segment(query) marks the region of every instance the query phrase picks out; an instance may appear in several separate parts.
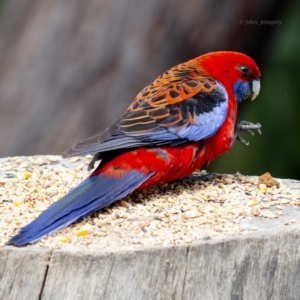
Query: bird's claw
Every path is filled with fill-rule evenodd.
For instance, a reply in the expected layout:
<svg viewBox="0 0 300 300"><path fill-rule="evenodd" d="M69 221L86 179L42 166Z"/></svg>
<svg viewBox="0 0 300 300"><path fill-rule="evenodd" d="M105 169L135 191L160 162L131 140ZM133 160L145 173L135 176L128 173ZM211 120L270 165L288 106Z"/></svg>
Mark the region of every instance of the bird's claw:
<svg viewBox="0 0 300 300"><path fill-rule="evenodd" d="M259 123L255 124L251 122L245 121L241 121L235 126L234 135L234 140L232 144L233 144L236 139L242 144L248 146L249 144L249 142L242 138L240 134L242 132L247 132L252 134L253 136L254 134L255 133L251 130L258 130L256 131L260 134L262 134L260 129L261 129L262 126Z"/></svg>
<svg viewBox="0 0 300 300"><path fill-rule="evenodd" d="M250 145L249 144L249 142L242 138L240 134L238 134L236 138L240 143L246 146Z"/></svg>
<svg viewBox="0 0 300 300"><path fill-rule="evenodd" d="M193 174L187 177L181 178L180 180L184 182L189 182L202 181L206 182L211 180L212 179L217 177L217 174L213 173L209 173L203 174L194 172Z"/></svg>

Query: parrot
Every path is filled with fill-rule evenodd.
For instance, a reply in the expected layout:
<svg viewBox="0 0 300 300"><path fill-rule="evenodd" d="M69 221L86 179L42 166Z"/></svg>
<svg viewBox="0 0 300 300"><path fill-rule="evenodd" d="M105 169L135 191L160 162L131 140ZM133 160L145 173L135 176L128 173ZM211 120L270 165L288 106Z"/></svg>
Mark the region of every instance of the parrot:
<svg viewBox="0 0 300 300"><path fill-rule="evenodd" d="M21 246L34 242L67 226L81 218L108 206L135 191L187 177L222 154L229 151L236 139L245 145L249 144L240 136L241 132L249 132L253 134L253 130L260 132L261 124L244 121L236 123L238 106L242 100L249 98L255 99L260 91L260 71L254 60L243 53L228 51L218 51L204 54L172 68L162 74L140 92L122 116L103 132L76 144L62 153L63 158L93 154L93 158L89 165L89 171L98 163L92 174L58 201L53 203L34 220L23 228L6 243L10 245Z"/></svg>

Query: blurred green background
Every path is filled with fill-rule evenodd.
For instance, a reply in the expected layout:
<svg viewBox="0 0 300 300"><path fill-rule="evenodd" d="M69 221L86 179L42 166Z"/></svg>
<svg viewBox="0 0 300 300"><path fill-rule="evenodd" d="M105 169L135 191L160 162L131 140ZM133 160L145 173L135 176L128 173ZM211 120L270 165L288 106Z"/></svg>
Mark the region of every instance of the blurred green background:
<svg viewBox="0 0 300 300"><path fill-rule="evenodd" d="M241 134L251 144L247 147L237 142L229 153L224 155L211 163L208 170L216 172L232 173L239 172L243 174L254 175L259 175L269 171L275 177L300 179L300 77L299 73L300 67L300 1L295 1L287 10L281 18L282 22L280 26L274 25L273 31L268 42L266 52L263 58L259 63L262 75L261 78L261 93L253 102L245 101L240 105L238 119L261 123L262 125L262 136L256 133L253 137L249 134Z"/></svg>

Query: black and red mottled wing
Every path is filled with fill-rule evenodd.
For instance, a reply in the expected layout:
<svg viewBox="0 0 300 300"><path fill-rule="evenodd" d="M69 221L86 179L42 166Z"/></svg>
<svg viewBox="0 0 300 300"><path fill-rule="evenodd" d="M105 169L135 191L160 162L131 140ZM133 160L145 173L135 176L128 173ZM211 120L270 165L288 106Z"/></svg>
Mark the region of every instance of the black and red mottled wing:
<svg viewBox="0 0 300 300"><path fill-rule="evenodd" d="M152 84L141 91L125 113L124 115L103 132L75 145L64 152L62 156L66 157L97 153L93 161L101 159L101 153L113 150L152 146L167 145L173 146L190 141L196 141L207 138L214 134L220 127L223 123L227 115L228 103L228 96L222 84L212 78L204 76L192 68L188 70L182 67L178 69L179 65L157 78Z"/></svg>

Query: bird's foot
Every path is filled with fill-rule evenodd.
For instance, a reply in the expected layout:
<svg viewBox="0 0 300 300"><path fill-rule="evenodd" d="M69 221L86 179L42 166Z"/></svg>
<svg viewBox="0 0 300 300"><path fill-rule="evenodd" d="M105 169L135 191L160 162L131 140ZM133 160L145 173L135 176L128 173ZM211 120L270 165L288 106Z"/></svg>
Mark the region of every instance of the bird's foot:
<svg viewBox="0 0 300 300"><path fill-rule="evenodd" d="M234 139L232 145L236 139L242 144L247 146L250 144L246 140L241 137L240 133L243 132L247 132L252 134L253 136L254 134L253 130L257 130L259 134L262 134L260 128L262 127L260 123L255 124L251 122L246 121L242 121L237 124L236 125L234 131Z"/></svg>
<svg viewBox="0 0 300 300"><path fill-rule="evenodd" d="M194 174L187 177L181 178L180 180L184 182L189 182L202 181L206 182L212 179L217 177L217 174L213 173L209 173L203 174L199 173L199 175L196 173L192 173Z"/></svg>

